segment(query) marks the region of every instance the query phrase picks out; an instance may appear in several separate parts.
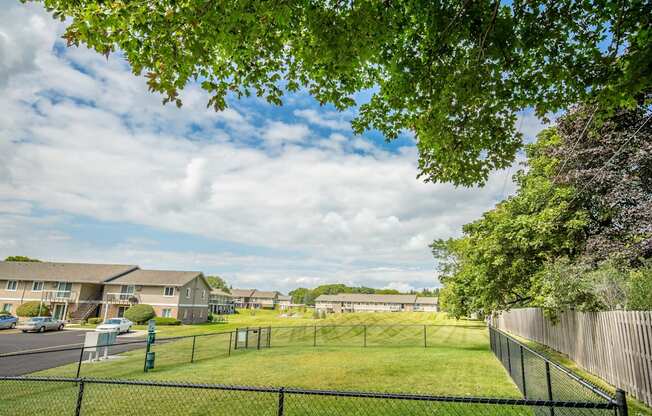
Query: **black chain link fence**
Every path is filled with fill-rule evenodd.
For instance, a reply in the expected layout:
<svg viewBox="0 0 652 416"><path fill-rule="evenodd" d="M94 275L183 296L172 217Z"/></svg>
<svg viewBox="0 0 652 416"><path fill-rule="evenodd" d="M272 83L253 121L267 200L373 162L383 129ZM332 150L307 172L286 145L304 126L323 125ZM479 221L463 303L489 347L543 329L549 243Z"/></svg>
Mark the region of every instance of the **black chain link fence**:
<svg viewBox="0 0 652 416"><path fill-rule="evenodd" d="M607 415L628 416L622 390L614 398L561 366L549 360L502 332L489 327L491 348L523 395L523 399L455 397L403 394L312 390L291 388L232 386L125 380L123 374L134 374L134 364L143 372L146 340L127 341L105 347L87 348L80 347L0 356L0 414L97 415L193 414L198 415L362 415L527 415L538 416ZM169 338L157 338L149 350L156 353L156 368L166 368L188 363L228 356L240 349L292 346L356 346L361 347L386 346L429 346L428 338L434 335L437 326L417 325L353 325L349 326L301 326L244 328L229 332ZM69 363L40 373L39 377L12 376L11 370L44 353L53 365ZM91 354L96 358L109 357L97 362L87 361ZM136 355L137 360L124 359Z"/></svg>
<svg viewBox="0 0 652 416"><path fill-rule="evenodd" d="M522 399L475 398L363 392L315 390L289 388L236 386L105 379L13 377L0 377L0 414L15 415L29 414L102 416L129 415L139 416L153 414L177 415L270 416L296 415L319 416L424 415L461 415L511 415L515 416L548 415L614 415L615 405L611 402L569 402Z"/></svg>
<svg viewBox="0 0 652 416"><path fill-rule="evenodd" d="M604 391L578 376L563 366L548 359L507 334L490 326L489 328L491 349L501 362L520 391L525 399L556 401L604 403L613 403L619 414L627 414L624 391L618 391L617 396L614 398ZM546 415L554 416L555 412L551 410ZM565 411L557 414L567 414Z"/></svg>

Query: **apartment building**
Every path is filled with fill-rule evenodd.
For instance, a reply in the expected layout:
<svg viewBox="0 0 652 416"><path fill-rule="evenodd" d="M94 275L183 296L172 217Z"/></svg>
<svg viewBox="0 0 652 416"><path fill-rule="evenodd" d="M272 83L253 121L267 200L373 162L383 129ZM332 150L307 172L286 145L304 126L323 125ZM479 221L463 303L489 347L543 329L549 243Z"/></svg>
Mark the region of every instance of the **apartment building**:
<svg viewBox="0 0 652 416"><path fill-rule="evenodd" d="M438 311L438 307L437 298L419 297L415 295L387 295L365 294L339 294L335 295L321 295L315 299L315 306L317 310L323 310L329 312L399 312L403 311L408 312L414 311L423 312L434 312Z"/></svg>
<svg viewBox="0 0 652 416"><path fill-rule="evenodd" d="M104 289L101 316L106 317L123 316L125 310L134 304L140 303L152 305L158 317L172 317L180 320L185 323L206 322L209 309L209 299L211 288L201 272L192 271L147 270L138 269L104 283Z"/></svg>
<svg viewBox="0 0 652 416"><path fill-rule="evenodd" d="M96 314L101 301L105 282L136 270L139 266L129 265L34 262L4 262L0 263L0 302L3 310L14 314L19 305L25 302L32 301L42 302L49 307L54 317L58 319L83 319Z"/></svg>
<svg viewBox="0 0 652 416"><path fill-rule="evenodd" d="M48 306L55 318L67 320L83 320L93 316L112 317L121 316L128 307L139 302L152 305L158 316L167 316L176 318L188 323L206 321L208 313L208 300L210 288L201 272L163 271L159 270L144 270L134 265L89 264L83 263L32 262L0 262L0 303L2 310L14 313L19 305L28 301L39 301Z"/></svg>
<svg viewBox="0 0 652 416"><path fill-rule="evenodd" d="M263 291L255 289L232 289L231 293L235 307L249 309L272 309L286 305L289 307L292 298L283 295L277 291Z"/></svg>
<svg viewBox="0 0 652 416"><path fill-rule="evenodd" d="M233 314L235 311L235 305L231 294L219 289L212 289L210 293L209 302L209 308L211 313L220 315L223 314Z"/></svg>

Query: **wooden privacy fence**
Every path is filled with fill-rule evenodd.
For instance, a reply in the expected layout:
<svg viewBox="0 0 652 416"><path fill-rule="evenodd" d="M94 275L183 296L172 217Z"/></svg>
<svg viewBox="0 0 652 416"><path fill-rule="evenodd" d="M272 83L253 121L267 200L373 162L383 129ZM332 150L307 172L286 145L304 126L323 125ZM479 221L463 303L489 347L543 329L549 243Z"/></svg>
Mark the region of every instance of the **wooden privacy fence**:
<svg viewBox="0 0 652 416"><path fill-rule="evenodd" d="M587 371L598 376L613 385L624 390L652 407L652 312L624 311L615 311L588 313L569 311L560 314L558 322L554 324L544 316L542 309L536 308L524 308L500 313L493 317L493 325L499 329L545 345L566 355Z"/></svg>

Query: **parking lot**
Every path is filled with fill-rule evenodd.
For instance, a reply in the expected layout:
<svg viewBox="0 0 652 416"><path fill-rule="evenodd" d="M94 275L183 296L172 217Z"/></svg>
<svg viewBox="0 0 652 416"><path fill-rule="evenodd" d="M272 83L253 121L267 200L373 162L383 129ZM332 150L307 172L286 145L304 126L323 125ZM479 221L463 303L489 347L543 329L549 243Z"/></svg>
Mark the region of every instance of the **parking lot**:
<svg viewBox="0 0 652 416"><path fill-rule="evenodd" d="M12 329L8 330L0 330L0 355L10 353L29 352L29 355L9 357L0 357L0 375L22 375L78 361L80 353L80 349L71 349L83 346L86 330L68 330L39 333L23 333L19 330ZM119 353L138 348L143 348L144 344L135 344L111 347L111 354ZM117 344L139 340L131 334L118 337ZM47 351L55 349L69 349L73 350L47 353Z"/></svg>

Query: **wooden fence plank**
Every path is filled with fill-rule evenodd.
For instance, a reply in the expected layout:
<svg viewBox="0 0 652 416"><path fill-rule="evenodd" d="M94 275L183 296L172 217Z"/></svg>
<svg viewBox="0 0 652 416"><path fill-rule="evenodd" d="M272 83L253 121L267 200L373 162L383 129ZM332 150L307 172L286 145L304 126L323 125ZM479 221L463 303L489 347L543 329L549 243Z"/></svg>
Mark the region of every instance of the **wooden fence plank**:
<svg viewBox="0 0 652 416"><path fill-rule="evenodd" d="M562 313L556 325L547 319L540 308L526 308L502 312L493 322L498 328L545 345L566 355L584 369L600 377L609 383L625 390L648 405L652 406L652 312L618 311L587 313L569 311Z"/></svg>

